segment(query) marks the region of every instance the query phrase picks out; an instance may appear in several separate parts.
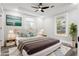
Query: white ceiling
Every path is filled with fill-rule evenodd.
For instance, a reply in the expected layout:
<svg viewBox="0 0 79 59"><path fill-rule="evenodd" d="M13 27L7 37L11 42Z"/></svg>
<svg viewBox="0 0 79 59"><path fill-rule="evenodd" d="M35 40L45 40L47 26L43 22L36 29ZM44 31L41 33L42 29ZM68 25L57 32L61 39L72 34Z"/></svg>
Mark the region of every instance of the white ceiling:
<svg viewBox="0 0 79 59"><path fill-rule="evenodd" d="M74 5L71 3L44 3L42 4L46 6L50 6L54 5L56 7L52 8L49 8L44 10L45 12L44 13L39 11L37 12L33 12L37 9L35 9L30 6L37 6L39 4L37 3L4 3L0 4L2 5L4 9L13 10L18 9L20 11L33 15L40 16L51 15L55 14L64 9L65 10L67 10L72 6Z"/></svg>

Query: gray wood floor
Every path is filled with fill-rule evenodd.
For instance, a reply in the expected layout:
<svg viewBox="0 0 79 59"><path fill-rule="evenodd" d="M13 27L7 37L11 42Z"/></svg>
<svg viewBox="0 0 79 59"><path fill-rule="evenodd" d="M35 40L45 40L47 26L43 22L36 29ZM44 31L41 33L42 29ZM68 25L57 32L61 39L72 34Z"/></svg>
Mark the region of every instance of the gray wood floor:
<svg viewBox="0 0 79 59"><path fill-rule="evenodd" d="M50 54L48 55L51 56L76 56L77 55L77 51L76 48L72 48L72 47L65 43L62 43L62 46L58 49ZM22 56L19 52L16 46L10 46L8 47L0 47L0 55L3 56Z"/></svg>

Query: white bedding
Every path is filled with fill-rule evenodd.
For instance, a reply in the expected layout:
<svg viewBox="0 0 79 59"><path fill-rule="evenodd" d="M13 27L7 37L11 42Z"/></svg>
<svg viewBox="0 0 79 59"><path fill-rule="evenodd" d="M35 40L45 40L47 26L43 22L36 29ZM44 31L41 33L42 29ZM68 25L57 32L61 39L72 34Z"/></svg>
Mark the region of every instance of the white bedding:
<svg viewBox="0 0 79 59"><path fill-rule="evenodd" d="M16 37L16 43L18 47L19 42L17 41L22 40L27 40L35 37Z"/></svg>
<svg viewBox="0 0 79 59"><path fill-rule="evenodd" d="M16 41L17 47L19 43L19 39L20 41L23 40L21 41L26 40L28 41L26 42L35 40L35 38L41 38L36 36L34 37L16 37ZM41 37L44 38L46 37Z"/></svg>

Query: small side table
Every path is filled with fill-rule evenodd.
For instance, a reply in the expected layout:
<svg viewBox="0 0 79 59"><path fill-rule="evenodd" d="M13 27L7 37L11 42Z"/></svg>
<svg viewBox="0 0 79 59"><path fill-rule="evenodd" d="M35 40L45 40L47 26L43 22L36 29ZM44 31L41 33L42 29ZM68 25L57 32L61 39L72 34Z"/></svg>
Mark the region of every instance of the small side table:
<svg viewBox="0 0 79 59"><path fill-rule="evenodd" d="M16 39L8 39L10 40L6 40L5 43L5 48L9 42L10 43L14 42L15 44L13 45L16 45ZM11 45L12 45L12 44L11 43Z"/></svg>

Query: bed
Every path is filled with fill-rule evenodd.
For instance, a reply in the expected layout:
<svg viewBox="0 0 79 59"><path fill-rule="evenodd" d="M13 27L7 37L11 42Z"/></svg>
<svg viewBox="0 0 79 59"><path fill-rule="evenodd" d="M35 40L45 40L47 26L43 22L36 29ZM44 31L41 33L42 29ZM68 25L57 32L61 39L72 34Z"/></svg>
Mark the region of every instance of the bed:
<svg viewBox="0 0 79 59"><path fill-rule="evenodd" d="M33 37L35 38L30 38L22 40L18 40L18 44L19 42L18 47L18 48L20 52L23 56L44 56L48 55L53 52L60 47L61 43L59 40L53 38L45 37L35 37L37 38Z"/></svg>

